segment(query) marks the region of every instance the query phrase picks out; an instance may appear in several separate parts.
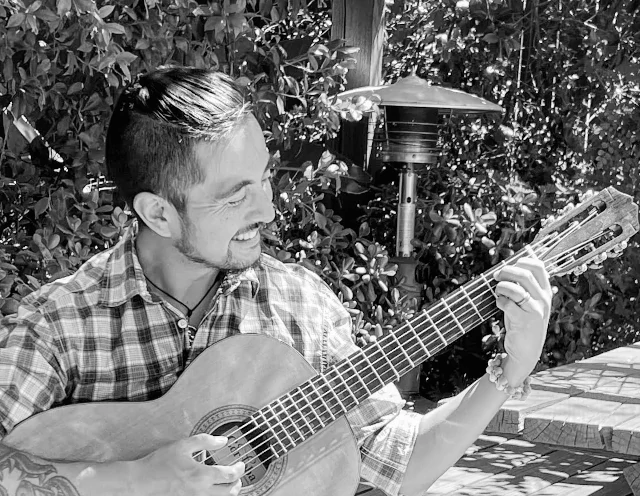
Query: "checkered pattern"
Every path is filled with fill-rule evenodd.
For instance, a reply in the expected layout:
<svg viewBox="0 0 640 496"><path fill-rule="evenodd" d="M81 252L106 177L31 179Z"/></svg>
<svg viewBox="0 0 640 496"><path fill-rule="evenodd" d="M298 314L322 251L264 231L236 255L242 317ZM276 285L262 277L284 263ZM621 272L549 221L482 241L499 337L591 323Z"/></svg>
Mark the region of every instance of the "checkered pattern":
<svg viewBox="0 0 640 496"><path fill-rule="evenodd" d="M135 229L131 229L115 247L92 258L73 275L47 285L25 298L17 314L0 320L0 436L9 431L19 422L38 412L63 404L112 400L144 401L159 397L171 387L181 373L204 349L227 336L239 333L263 333L291 345L319 372L356 350L351 338L351 321L349 315L328 287L316 275L296 264L283 264L264 254L256 267L239 273L227 274L198 330L191 347L185 331L178 326L183 314L148 290L134 247ZM417 434L419 416L402 410L403 402L394 386L390 385L347 414L362 453L362 478L391 495L397 495Z"/></svg>

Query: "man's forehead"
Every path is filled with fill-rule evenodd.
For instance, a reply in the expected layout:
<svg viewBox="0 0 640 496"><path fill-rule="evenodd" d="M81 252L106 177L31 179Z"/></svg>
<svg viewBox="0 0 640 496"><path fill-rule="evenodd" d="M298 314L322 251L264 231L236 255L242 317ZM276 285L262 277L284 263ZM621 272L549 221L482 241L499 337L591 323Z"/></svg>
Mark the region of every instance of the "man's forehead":
<svg viewBox="0 0 640 496"><path fill-rule="evenodd" d="M261 132L257 133L240 129L237 134L229 138L224 147L213 143L201 142L196 145L196 156L204 175L204 184L210 193L221 193L244 181L253 180L258 176L262 175L271 162L271 157Z"/></svg>

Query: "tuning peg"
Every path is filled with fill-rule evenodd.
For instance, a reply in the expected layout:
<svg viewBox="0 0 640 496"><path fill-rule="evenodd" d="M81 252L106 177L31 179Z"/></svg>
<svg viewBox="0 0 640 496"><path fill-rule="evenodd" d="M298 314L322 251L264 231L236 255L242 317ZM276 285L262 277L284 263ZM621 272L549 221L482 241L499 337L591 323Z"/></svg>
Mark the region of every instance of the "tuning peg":
<svg viewBox="0 0 640 496"><path fill-rule="evenodd" d="M588 200L596 195L596 192L593 190L587 190L587 191L583 193L580 197L580 201L583 202L587 201Z"/></svg>
<svg viewBox="0 0 640 496"><path fill-rule="evenodd" d="M541 226L544 227L551 224L555 221L555 217L554 216L550 216L546 218L541 220Z"/></svg>
<svg viewBox="0 0 640 496"><path fill-rule="evenodd" d="M588 268L586 264L583 264L575 268L574 271L573 271L576 276L578 276L584 273L588 270Z"/></svg>

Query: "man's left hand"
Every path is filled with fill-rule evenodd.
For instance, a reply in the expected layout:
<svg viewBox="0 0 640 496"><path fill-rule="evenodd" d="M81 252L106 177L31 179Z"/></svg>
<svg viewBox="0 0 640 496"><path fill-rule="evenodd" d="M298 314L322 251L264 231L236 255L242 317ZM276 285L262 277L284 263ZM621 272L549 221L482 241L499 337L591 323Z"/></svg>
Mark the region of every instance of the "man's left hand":
<svg viewBox="0 0 640 496"><path fill-rule="evenodd" d="M498 308L504 311L504 319L506 332L504 346L512 365L510 369L515 369L516 383L531 373L540 357L545 340L548 325L553 294L548 275L543 262L533 258L522 258L514 265L508 265L500 269L494 277L498 283L496 288L497 304Z"/></svg>

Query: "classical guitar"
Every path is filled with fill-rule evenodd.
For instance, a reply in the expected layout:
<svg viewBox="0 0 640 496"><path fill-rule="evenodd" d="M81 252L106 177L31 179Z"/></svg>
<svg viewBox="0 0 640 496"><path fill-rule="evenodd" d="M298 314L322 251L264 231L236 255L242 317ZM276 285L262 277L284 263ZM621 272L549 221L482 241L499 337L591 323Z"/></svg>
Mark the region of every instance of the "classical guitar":
<svg viewBox="0 0 640 496"><path fill-rule="evenodd" d="M620 254L629 238L638 230L638 208L628 196L608 188L543 226L534 242L507 260L487 271L403 324L399 328L319 374L292 348L274 339L261 335L237 335L223 340L203 352L185 371L173 387L162 398L147 402L92 403L64 406L36 415L19 424L4 440L5 444L47 459L101 461L136 459L169 442L202 432L228 436L231 440L225 449L193 454L201 463L230 464L241 458L246 465L242 494L252 496L353 495L359 480L359 454L345 414L372 394L424 361L496 313L493 273L505 264L513 264L522 256L534 256L544 261L550 275L580 273L612 256Z"/></svg>

